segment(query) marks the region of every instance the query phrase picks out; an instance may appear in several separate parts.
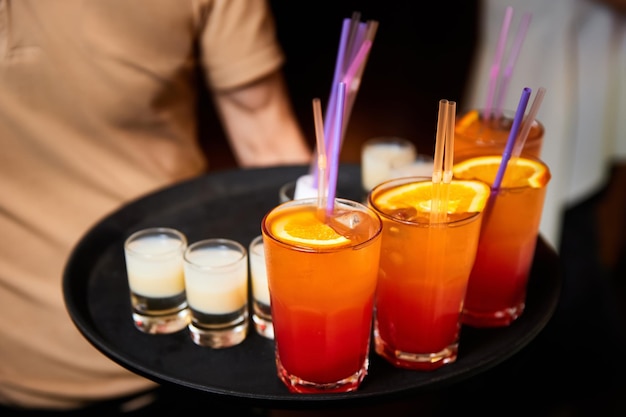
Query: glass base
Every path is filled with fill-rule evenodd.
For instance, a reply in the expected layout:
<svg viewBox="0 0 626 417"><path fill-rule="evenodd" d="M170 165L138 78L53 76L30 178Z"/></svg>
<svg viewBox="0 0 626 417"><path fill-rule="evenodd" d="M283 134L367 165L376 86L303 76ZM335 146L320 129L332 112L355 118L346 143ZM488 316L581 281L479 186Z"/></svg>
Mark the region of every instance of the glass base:
<svg viewBox="0 0 626 417"><path fill-rule="evenodd" d="M379 337L375 334L375 352L393 365L399 368L422 371L431 371L456 361L458 352L458 342L449 345L440 351L431 353L416 353L404 352L393 348Z"/></svg>
<svg viewBox="0 0 626 417"><path fill-rule="evenodd" d="M253 312L252 319L254 323L255 329L258 334L266 338L274 340L274 332L273 323L271 317L271 307L268 305L254 299L252 305L253 303Z"/></svg>
<svg viewBox="0 0 626 417"><path fill-rule="evenodd" d="M258 334L268 339L274 340L274 333L273 322L255 314L254 313L252 317L255 329Z"/></svg>
<svg viewBox="0 0 626 417"><path fill-rule="evenodd" d="M228 328L212 329L202 328L191 322L188 327L192 341L196 344L200 346L208 347L217 349L231 347L240 344L246 338L248 330L248 322L247 317L237 325Z"/></svg>
<svg viewBox="0 0 626 417"><path fill-rule="evenodd" d="M144 333L155 334L168 334L177 332L187 327L191 320L190 312L188 308L183 309L169 314L157 315L149 315L138 313L137 311L133 311L132 316L135 327Z"/></svg>
<svg viewBox="0 0 626 417"><path fill-rule="evenodd" d="M465 307L461 315L462 324L472 327L480 328L495 327L506 327L513 323L523 312L525 308L525 303L523 302L515 306L494 312L473 311L466 308Z"/></svg>
<svg viewBox="0 0 626 417"><path fill-rule="evenodd" d="M283 366L281 362L278 354L276 354L276 358L277 372L278 376L291 393L319 394L322 393L336 393L351 392L357 390L367 373L370 360L366 359L362 367L355 373L346 378L330 383L317 383L305 380L289 373Z"/></svg>

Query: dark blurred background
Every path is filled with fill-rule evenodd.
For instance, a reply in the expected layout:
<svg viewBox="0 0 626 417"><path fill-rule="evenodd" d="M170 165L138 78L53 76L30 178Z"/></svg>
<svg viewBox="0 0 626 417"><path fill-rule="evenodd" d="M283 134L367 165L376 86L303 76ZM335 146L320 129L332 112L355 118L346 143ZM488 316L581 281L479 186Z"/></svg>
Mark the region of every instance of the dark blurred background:
<svg viewBox="0 0 626 417"><path fill-rule="evenodd" d="M320 98L325 112L331 85L343 19L360 11L361 21L377 20L379 24L345 136L341 156L341 162L359 163L361 145L367 139L378 136L401 136L413 142L420 153L433 154L439 99L457 101L457 107L463 107L465 88L478 39L480 2L476 0L425 3L420 1L324 0L309 2L286 0L269 0L276 20L279 39L286 53L285 77L297 116L312 148L315 141L313 121L312 98ZM581 416L626 416L626 385L624 381L626 344L626 239L616 219L624 219L626 169L618 166L608 185L586 201L564 212L563 244L558 248L563 272L563 291L554 317L537 339L510 360L479 377L446 390L433 415L455 415L472 410L488 415ZM236 164L215 116L209 99L204 95L201 101L201 135L210 139L206 144L212 170L234 168ZM393 415L429 415L424 408L424 398L416 398L406 407L387 410ZM384 414L385 410L378 409L367 415ZM598 238L598 230L605 230L602 238Z"/></svg>
<svg viewBox="0 0 626 417"><path fill-rule="evenodd" d="M278 36L286 54L285 76L297 116L311 145L315 142L312 105L313 98L320 98L324 113L330 92L343 20L356 12L361 13L361 21L376 20L379 24L352 112L341 153L341 162L359 162L361 144L368 138L379 136L401 136L416 143L419 153L433 154L439 100L443 98L461 103L476 40L478 1L472 0L454 2L454 8L448 2L433 2L428 5L428 14L421 1L323 0L308 2L285 0L270 0L278 31ZM203 134L211 138L207 146L212 169L220 169L234 166L234 159L221 130L215 127L215 118L210 101L204 95L202 102Z"/></svg>

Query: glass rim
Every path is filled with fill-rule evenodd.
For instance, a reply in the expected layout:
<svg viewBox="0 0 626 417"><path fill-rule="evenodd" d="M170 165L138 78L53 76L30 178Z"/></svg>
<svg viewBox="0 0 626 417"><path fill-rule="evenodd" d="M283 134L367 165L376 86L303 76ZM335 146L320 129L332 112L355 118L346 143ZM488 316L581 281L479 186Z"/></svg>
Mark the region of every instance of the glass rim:
<svg viewBox="0 0 626 417"><path fill-rule="evenodd" d="M317 253L331 253L343 251L347 249L355 250L371 244L377 237L382 235L382 220L376 211L367 205L354 200L343 198L335 198L335 202L357 208L361 211L366 213L377 222L377 228L366 240L353 244L332 247L328 248L324 247L309 247L292 242L286 242L276 237L266 225L267 220L275 211L284 209L293 206L317 206L317 198L304 198L289 201L279 204L267 212L263 217L261 221L261 225L262 235L267 237L281 246L302 252Z"/></svg>
<svg viewBox="0 0 626 417"><path fill-rule="evenodd" d="M388 219L392 221L414 227L427 228L434 226L439 227L457 227L474 221L481 216L484 210L479 212L464 212L464 217L451 220L446 220L435 223L430 223L430 221L417 221L404 219L400 219L382 210L374 200L374 195L378 192L382 192L396 185L407 184L417 182L432 182L432 177L424 176L409 176L407 177L395 178L383 182L374 187L368 194L367 200L371 208L382 218ZM489 185L479 180L461 180L464 181L474 181L483 183Z"/></svg>
<svg viewBox="0 0 626 417"><path fill-rule="evenodd" d="M124 250L133 255L147 259L168 257L182 254L187 249L188 243L187 237L184 233L177 229L169 227L148 227L134 232L127 237L124 242ZM131 247L131 243L150 237L158 237L160 236L167 236L178 240L180 244L166 251L157 253L146 253L137 250Z"/></svg>
<svg viewBox="0 0 626 417"><path fill-rule="evenodd" d="M532 160L542 165L546 170L548 174L549 178L545 185L541 187L535 187L531 185L515 186L505 186L501 185L499 188L498 194L504 191L509 192L514 192L517 190L535 189L539 190L547 188L548 184L549 184L552 177L552 173L547 163L539 157L523 153L517 158ZM489 153L482 155L474 155L470 152L472 151L464 151L456 152L455 150L455 161L457 155L462 155L466 154L473 155L469 157L461 160L460 162L473 159L485 157L502 157L502 154ZM490 183L484 182L489 186L492 191L494 191Z"/></svg>
<svg viewBox="0 0 626 417"><path fill-rule="evenodd" d="M208 271L218 271L227 270L238 266L240 262L246 260L248 253L246 247L237 241L229 238L207 238L194 242L187 247L183 254L183 259L185 264L197 270ZM191 252L197 250L201 247L209 245L215 244L215 247L225 247L234 250L239 253L239 256L228 262L217 265L207 265L195 262L190 256Z"/></svg>

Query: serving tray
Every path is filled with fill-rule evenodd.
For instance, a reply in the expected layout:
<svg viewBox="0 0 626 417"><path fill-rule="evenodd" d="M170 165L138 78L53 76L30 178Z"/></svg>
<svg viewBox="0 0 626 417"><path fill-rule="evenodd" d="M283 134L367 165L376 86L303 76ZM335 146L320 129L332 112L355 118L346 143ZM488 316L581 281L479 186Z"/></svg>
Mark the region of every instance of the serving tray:
<svg viewBox="0 0 626 417"><path fill-rule="evenodd" d="M175 384L222 398L261 407L283 408L330 407L378 402L448 385L469 378L495 366L515 354L535 338L548 322L557 305L562 279L558 254L539 236L529 283L526 310L520 318L507 328L491 329L462 328L457 361L432 372L422 372L397 369L370 350L370 370L359 390L350 393L328 394L291 394L276 376L273 342L256 334L252 325L245 342L220 351L194 345L186 330L171 335L153 335L141 333L133 326L122 244L127 236L138 229L154 226L167 226L177 228L187 235L189 242L211 237L223 237L237 240L245 246L260 233L260 223L264 214L278 204L278 189L285 183L296 179L307 172L307 166L287 166L273 168L243 169L220 171L168 187L130 203L100 221L84 235L74 249L66 265L63 280L63 290L66 306L73 321L84 337L109 358L132 371L160 383ZM360 166L349 164L340 166L336 196L362 201Z"/></svg>

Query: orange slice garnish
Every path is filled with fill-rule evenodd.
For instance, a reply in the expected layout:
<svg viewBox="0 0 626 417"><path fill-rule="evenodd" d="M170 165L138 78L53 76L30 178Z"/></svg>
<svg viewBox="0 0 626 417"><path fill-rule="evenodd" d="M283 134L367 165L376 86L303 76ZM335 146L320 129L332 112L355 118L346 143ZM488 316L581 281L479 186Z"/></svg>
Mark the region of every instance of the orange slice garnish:
<svg viewBox="0 0 626 417"><path fill-rule="evenodd" d="M503 187L521 187L530 186L536 188L541 188L547 184L551 176L548 168L543 164L535 160L521 157L516 158L511 158L506 169L501 185ZM501 160L500 156L495 155L493 156L484 156L471 158L455 164L453 168L453 174L455 178L466 180L478 180L483 181L491 185L495 179Z"/></svg>
<svg viewBox="0 0 626 417"><path fill-rule="evenodd" d="M284 241L312 247L321 247L340 246L349 243L349 239L339 234L318 216L316 207L308 209L286 210L278 215L271 223L271 230L273 235L280 240Z"/></svg>
<svg viewBox="0 0 626 417"><path fill-rule="evenodd" d="M415 182L408 183L386 190L375 196L375 202L378 207L386 212L408 207L412 207L420 213L430 213L433 196L433 184L429 181ZM490 190L488 185L480 181L453 180L452 182L446 185L440 185L448 187L448 199L447 212L460 214L462 213L481 212L485 205L490 194Z"/></svg>

